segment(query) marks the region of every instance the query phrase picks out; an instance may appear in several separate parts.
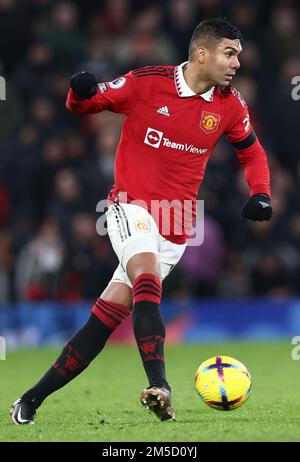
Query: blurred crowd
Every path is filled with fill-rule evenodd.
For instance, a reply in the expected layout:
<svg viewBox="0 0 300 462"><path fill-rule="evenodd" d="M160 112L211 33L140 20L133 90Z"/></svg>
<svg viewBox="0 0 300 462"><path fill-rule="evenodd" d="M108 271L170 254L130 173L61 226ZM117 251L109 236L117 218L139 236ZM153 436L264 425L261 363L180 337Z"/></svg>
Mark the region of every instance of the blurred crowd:
<svg viewBox="0 0 300 462"><path fill-rule="evenodd" d="M269 1L265 0L236 1L232 0L88 0L57 1L47 0L0 0L0 74L6 78L6 101L0 101L0 300L2 306L12 301L51 300L71 301L94 300L106 286L118 262L107 237L99 237L96 232L96 202L105 198L113 183L114 154L121 129L122 117L108 112L91 116L77 117L64 109L70 76L77 71L84 70L95 73L99 82L108 81L132 69L146 65L175 65L187 60L188 43L193 29L203 19L223 15L240 27L244 36L243 51L240 57L241 67L234 83L247 101L255 130L268 154L272 177L273 220L263 223L240 223L240 210L249 193L240 165L230 144L224 138L219 142L208 165L205 180L199 192L199 199L205 200L205 238L202 246L189 248L165 284L164 294L176 297L192 296L233 298L260 297L292 297L300 294L300 184L299 139L300 103L292 99L292 78L300 73L300 5L296 0Z"/></svg>

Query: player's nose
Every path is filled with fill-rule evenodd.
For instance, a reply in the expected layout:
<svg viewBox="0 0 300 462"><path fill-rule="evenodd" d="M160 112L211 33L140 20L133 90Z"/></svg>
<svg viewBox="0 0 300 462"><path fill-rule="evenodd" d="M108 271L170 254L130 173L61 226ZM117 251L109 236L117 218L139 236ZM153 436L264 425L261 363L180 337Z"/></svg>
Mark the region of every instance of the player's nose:
<svg viewBox="0 0 300 462"><path fill-rule="evenodd" d="M232 61L231 64L231 68L235 70L238 70L240 67L240 63L237 57L238 56L234 56Z"/></svg>

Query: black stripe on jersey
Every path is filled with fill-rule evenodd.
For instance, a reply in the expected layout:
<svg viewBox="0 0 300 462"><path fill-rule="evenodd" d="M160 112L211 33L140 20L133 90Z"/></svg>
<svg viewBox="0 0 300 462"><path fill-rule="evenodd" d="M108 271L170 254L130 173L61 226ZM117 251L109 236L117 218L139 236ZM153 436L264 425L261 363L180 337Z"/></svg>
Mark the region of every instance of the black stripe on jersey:
<svg viewBox="0 0 300 462"><path fill-rule="evenodd" d="M139 77L155 75L159 75L168 77L173 79L174 77L174 69L170 69L159 67L151 67L149 66L132 71L134 77Z"/></svg>
<svg viewBox="0 0 300 462"><path fill-rule="evenodd" d="M143 66L145 67L138 68L132 71L132 73L143 72L145 71L146 72L158 71L163 72L174 72L175 67L161 66Z"/></svg>
<svg viewBox="0 0 300 462"><path fill-rule="evenodd" d="M172 75L174 74L174 70L170 69L160 70L162 69L158 69L152 68L154 69L142 69L135 71L131 72L133 73L133 75L139 74L152 73L160 73L166 75Z"/></svg>
<svg viewBox="0 0 300 462"><path fill-rule="evenodd" d="M150 73L157 72L165 74L172 74L174 73L174 69L166 69L152 68L148 69L146 68L143 68L136 70L132 72L134 74L132 75L143 73Z"/></svg>
<svg viewBox="0 0 300 462"><path fill-rule="evenodd" d="M158 75L164 77L170 78L170 79L174 80L174 75L170 75L163 73L153 72L149 73L151 72L147 73L146 73L135 75L134 76L135 78L139 78L144 77Z"/></svg>
<svg viewBox="0 0 300 462"><path fill-rule="evenodd" d="M255 142L257 138L255 133L253 129L250 134L243 140L239 142L233 143L231 143L235 149L242 150L240 149L245 149L249 147Z"/></svg>
<svg viewBox="0 0 300 462"><path fill-rule="evenodd" d="M143 72L157 72L170 73L174 72L174 68L167 68L157 67L142 67L144 68L139 68L132 71L133 74Z"/></svg>

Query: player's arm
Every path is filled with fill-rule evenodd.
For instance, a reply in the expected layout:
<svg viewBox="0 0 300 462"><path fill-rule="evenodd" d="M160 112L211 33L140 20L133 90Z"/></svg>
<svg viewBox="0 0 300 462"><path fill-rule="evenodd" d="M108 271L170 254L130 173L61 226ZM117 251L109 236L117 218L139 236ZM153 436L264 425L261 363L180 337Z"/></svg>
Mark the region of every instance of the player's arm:
<svg viewBox="0 0 300 462"><path fill-rule="evenodd" d="M131 110L134 103L137 89L134 86L133 77L129 74L120 77L111 82L98 84L94 74L87 72L78 72L71 77L70 85L70 89L67 96L66 105L67 109L74 113L81 114L92 114L107 110L114 112L128 114Z"/></svg>
<svg viewBox="0 0 300 462"><path fill-rule="evenodd" d="M271 220L273 212L271 202L270 177L270 173L266 154L255 133L251 124L246 103L241 99L236 102L233 122L227 133L227 137L233 146L244 170L244 174L250 190L250 198L244 205L241 212L241 216L243 221L247 219L257 221Z"/></svg>

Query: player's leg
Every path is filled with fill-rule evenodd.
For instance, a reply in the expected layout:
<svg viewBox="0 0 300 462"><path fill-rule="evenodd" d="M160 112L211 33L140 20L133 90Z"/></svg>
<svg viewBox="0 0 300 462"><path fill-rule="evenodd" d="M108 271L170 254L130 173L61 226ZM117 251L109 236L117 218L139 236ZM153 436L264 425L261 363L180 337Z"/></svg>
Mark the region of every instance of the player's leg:
<svg viewBox="0 0 300 462"><path fill-rule="evenodd" d="M141 357L149 382L149 386L166 386L167 384L165 373L164 356L163 351L165 336L165 326L160 312L160 308L162 288L159 259L158 255L151 253L141 253L131 257L127 264L126 271L133 288L133 308L132 317L134 333Z"/></svg>
<svg viewBox="0 0 300 462"><path fill-rule="evenodd" d="M172 416L175 419L175 414L172 406L170 389L150 387L142 391L140 399L142 404L153 411L161 420L168 419ZM160 236L159 241L159 251L160 273L161 282L169 275L171 271L178 262L183 254L186 247L186 244L178 245L171 242Z"/></svg>
<svg viewBox="0 0 300 462"><path fill-rule="evenodd" d="M128 282L133 288L134 303L133 314L133 322L134 332L149 383L155 393L159 390L159 395L169 401L166 393L170 394L166 380L163 353L163 349L165 334L165 327L160 312L161 290L161 281L159 256L159 232L156 224L152 217L144 207L136 204L122 204L112 204L107 213L107 227L110 239L122 267L127 272ZM151 408L160 419L171 418L173 413L162 415L155 398L155 408ZM151 355L148 349L153 350Z"/></svg>
<svg viewBox="0 0 300 462"><path fill-rule="evenodd" d="M35 412L47 396L61 388L73 379L78 376L101 351L109 337L118 325L127 317L131 310L132 306L132 289L125 283L112 281L107 287L100 297L98 298L86 323L65 345L62 352L55 362L37 384L22 395L22 397L13 404L11 411L12 419L15 424L33 424Z"/></svg>
<svg viewBox="0 0 300 462"><path fill-rule="evenodd" d="M132 256L129 260L126 267L127 274L133 286L133 312L132 316L134 332L137 344L146 374L148 378L149 387L142 392L141 399L142 404L153 411L161 420L175 419L175 414L171 402L171 390L166 378L164 355L165 327L163 319L161 315L160 309L162 286L161 280L159 256L153 253L149 253L145 252Z"/></svg>
<svg viewBox="0 0 300 462"><path fill-rule="evenodd" d="M163 351L165 335L165 327L160 313L161 291L161 276L159 251L161 238L156 223L145 207L135 204L119 204L115 203L109 207L106 215L107 219L107 228L111 243L120 262L121 267L126 270L128 284L133 287L134 306L133 311L133 325L135 335L143 363L150 385L148 389L149 397L148 403L151 408L162 421L174 417L170 399L170 391L165 374L164 355ZM150 395L151 389L154 394ZM163 410L161 404L165 405Z"/></svg>

